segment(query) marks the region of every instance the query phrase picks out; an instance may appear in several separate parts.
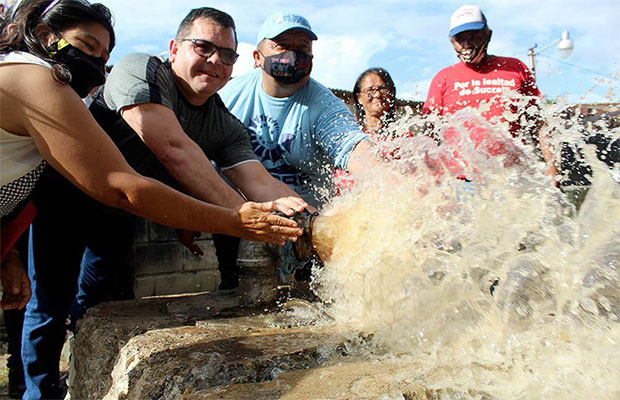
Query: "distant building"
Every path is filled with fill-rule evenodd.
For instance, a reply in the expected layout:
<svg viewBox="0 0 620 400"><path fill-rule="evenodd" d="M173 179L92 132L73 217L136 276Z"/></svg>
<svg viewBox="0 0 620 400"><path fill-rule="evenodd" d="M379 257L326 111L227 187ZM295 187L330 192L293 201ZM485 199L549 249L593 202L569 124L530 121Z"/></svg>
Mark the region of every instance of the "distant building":
<svg viewBox="0 0 620 400"><path fill-rule="evenodd" d="M560 172L562 176L560 182L563 187L570 186L587 186L591 185L592 167L587 163L583 153L583 146L591 145L595 146L597 159L611 168L620 162L620 139L612 137L611 130L620 126L620 103L600 103L598 104L580 104L569 106L560 113L560 117L566 118L566 128L570 128L577 122L581 136L581 141L576 143L572 140L562 143L560 159Z"/></svg>
<svg viewBox="0 0 620 400"><path fill-rule="evenodd" d="M580 104L575 106L579 109L581 115L588 116L598 115L611 113L615 113L617 114L620 110L620 103L598 103L594 104Z"/></svg>

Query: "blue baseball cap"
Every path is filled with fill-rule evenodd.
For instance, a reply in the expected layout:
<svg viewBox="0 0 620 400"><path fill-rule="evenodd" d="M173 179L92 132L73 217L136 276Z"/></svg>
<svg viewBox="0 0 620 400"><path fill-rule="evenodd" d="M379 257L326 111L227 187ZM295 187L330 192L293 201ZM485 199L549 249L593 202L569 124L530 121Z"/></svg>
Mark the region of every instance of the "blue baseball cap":
<svg viewBox="0 0 620 400"><path fill-rule="evenodd" d="M487 20L480 7L473 5L464 5L457 9L452 15L450 19L450 27L449 36L452 37L462 32L472 30L480 30L487 26Z"/></svg>
<svg viewBox="0 0 620 400"><path fill-rule="evenodd" d="M272 39L289 30L296 29L305 31L312 40L317 40L317 36L312 30L310 25L307 19L300 15L289 13L279 12L268 17L260 29L257 38L257 45L265 39Z"/></svg>

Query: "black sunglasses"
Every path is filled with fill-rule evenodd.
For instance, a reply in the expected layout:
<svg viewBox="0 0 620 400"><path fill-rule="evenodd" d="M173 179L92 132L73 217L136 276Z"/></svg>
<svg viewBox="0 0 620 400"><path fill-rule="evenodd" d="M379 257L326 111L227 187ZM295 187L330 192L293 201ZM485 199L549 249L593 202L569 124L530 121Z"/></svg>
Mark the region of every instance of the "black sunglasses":
<svg viewBox="0 0 620 400"><path fill-rule="evenodd" d="M392 90L389 86L385 85L382 85L378 86L372 86L362 89L360 92L365 95L372 98L373 97L378 93L382 95L388 95L392 94Z"/></svg>
<svg viewBox="0 0 620 400"><path fill-rule="evenodd" d="M201 39L189 38L183 38L181 39L177 39L177 41L189 41L193 42L193 48L195 53L202 57L207 58L214 54L217 50L223 64L228 65L232 65L235 63L239 56L233 49L220 47L206 40Z"/></svg>

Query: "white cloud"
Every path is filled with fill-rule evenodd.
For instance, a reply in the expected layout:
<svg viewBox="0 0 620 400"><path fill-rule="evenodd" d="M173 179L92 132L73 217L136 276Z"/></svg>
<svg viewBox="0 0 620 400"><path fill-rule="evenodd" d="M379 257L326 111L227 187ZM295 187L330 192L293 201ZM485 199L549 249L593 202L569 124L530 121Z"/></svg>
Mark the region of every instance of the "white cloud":
<svg viewBox="0 0 620 400"><path fill-rule="evenodd" d="M153 54L157 54L164 53L164 51L167 57L168 51L163 50L159 47L152 44L138 44L136 45L131 47L133 53L134 52L141 53Z"/></svg>
<svg viewBox="0 0 620 400"><path fill-rule="evenodd" d="M369 67L372 56L388 47L388 40L372 35L347 36L325 35L320 35L318 40L314 43L313 50L314 55L312 76L322 84L332 88L351 90L359 74Z"/></svg>
<svg viewBox="0 0 620 400"><path fill-rule="evenodd" d="M397 97L405 100L424 101L427 95L432 79L427 79L419 81L413 79L403 82L395 82L397 89Z"/></svg>

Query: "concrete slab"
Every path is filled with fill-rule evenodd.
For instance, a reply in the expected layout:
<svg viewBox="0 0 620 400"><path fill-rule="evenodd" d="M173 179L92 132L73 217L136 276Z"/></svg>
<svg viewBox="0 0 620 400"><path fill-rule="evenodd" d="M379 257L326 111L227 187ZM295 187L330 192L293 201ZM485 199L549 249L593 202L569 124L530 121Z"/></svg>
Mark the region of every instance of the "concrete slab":
<svg viewBox="0 0 620 400"><path fill-rule="evenodd" d="M365 352L358 351L365 339L339 326L304 326L284 313L275 313L268 309L254 310L238 308L238 298L233 291L124 302L106 303L91 309L79 325L79 332L74 339L70 385L71 398L128 399L361 399L428 399L461 398L493 399L491 395L481 392L430 389L424 385L424 376L433 373L411 359L371 357ZM440 374L452 374L445 367Z"/></svg>

